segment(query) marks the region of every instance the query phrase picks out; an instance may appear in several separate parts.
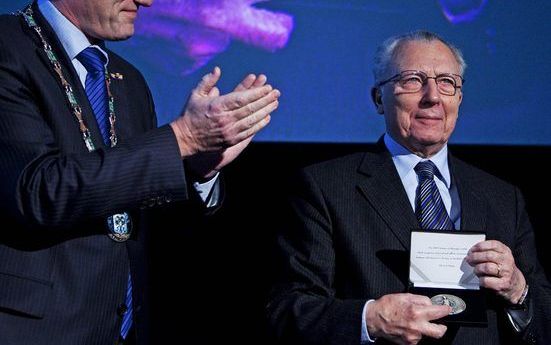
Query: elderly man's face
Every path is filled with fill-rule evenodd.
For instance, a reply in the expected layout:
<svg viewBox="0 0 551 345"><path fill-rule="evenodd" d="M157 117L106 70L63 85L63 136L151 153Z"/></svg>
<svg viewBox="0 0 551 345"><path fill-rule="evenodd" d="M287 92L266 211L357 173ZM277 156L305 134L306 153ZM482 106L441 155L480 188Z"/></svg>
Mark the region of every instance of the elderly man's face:
<svg viewBox="0 0 551 345"><path fill-rule="evenodd" d="M154 0L52 0L53 4L74 24L92 40L121 40L126 39L134 34L134 22L136 18L139 6L150 6Z"/></svg>
<svg viewBox="0 0 551 345"><path fill-rule="evenodd" d="M388 83L380 88L382 104L378 105L378 111L384 113L387 130L395 140L413 152L426 158L438 152L448 140L454 130L462 97L461 89L457 89L455 96L442 95L438 90L437 85L434 79L428 79L420 91L412 93L404 92L399 83ZM442 74L459 74L460 67L450 49L440 41L409 41L400 46L390 72L389 77L402 71L411 70L421 71L430 77Z"/></svg>

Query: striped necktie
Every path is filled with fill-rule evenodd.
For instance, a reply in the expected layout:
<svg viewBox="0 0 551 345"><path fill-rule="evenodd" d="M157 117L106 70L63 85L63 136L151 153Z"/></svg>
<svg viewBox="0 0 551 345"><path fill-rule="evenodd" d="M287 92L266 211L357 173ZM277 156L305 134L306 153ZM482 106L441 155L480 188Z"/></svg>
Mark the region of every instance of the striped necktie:
<svg viewBox="0 0 551 345"><path fill-rule="evenodd" d="M97 122L104 141L107 146L110 142L109 135L110 126L109 124L108 101L108 97L107 88L105 82L105 65L107 61L105 56L99 49L90 46L77 55L77 58L87 70L87 74L85 82L85 90ZM126 307L126 311L123 318L120 334L123 339L126 339L133 322L132 292L132 283L130 273L128 279L125 303Z"/></svg>
<svg viewBox="0 0 551 345"><path fill-rule="evenodd" d="M108 100L108 96L104 73L105 73L105 65L107 61L103 53L96 48L90 46L77 55L77 58L88 71L85 82L85 90L105 144L109 146L109 132L110 128L109 123Z"/></svg>
<svg viewBox="0 0 551 345"><path fill-rule="evenodd" d="M440 177L440 173L435 165L432 161L428 160L417 163L414 169L418 176L419 182L416 193L416 208L415 212L422 229L447 230L454 230L454 226L447 212L436 184L434 180L434 176Z"/></svg>

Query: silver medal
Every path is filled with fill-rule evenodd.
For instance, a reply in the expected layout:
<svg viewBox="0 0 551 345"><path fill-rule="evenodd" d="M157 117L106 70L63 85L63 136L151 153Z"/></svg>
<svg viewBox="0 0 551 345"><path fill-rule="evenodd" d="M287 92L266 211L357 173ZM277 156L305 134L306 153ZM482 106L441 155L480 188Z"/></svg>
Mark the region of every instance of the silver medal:
<svg viewBox="0 0 551 345"><path fill-rule="evenodd" d="M452 308L450 315L454 315L463 312L466 308L466 304L461 298L454 295L448 294L439 294L432 297L431 301L433 305L446 305Z"/></svg>
<svg viewBox="0 0 551 345"><path fill-rule="evenodd" d="M123 242L129 239L131 235L132 227L131 218L127 212L119 214L115 214L107 218L107 223L109 231L108 236L113 240L117 242Z"/></svg>

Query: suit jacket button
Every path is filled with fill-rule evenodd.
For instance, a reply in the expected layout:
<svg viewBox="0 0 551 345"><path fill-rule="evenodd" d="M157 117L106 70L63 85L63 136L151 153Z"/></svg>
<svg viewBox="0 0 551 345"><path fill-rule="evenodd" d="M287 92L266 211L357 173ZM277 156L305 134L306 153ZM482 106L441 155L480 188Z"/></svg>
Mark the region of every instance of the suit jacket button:
<svg viewBox="0 0 551 345"><path fill-rule="evenodd" d="M124 316L124 315L127 311L128 309L126 305L124 304L120 304L117 308L117 313L120 317Z"/></svg>

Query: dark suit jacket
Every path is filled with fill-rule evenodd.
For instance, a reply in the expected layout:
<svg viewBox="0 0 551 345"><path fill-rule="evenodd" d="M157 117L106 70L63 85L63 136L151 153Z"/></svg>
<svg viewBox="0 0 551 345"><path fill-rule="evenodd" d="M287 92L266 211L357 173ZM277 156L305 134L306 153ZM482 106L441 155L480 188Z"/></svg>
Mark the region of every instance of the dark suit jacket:
<svg viewBox="0 0 551 345"><path fill-rule="evenodd" d="M296 186L292 188L292 223L285 225L278 239L279 263L279 279L272 292L267 308L270 325L276 336L283 344L359 344L361 337L361 313L367 299L376 299L388 293L406 292L408 284L410 230L420 228L390 155L381 143L375 152L356 154L312 166L303 170ZM453 182L457 184L461 205L461 229L485 231L488 239L500 240L512 249L516 263L528 280L534 304L534 318L524 335L524 339L538 339L540 344L547 344L551 339L551 288L537 262L532 230L518 189L451 156L449 161ZM484 344L515 343L521 340L512 335L512 329L503 310L504 303L488 291L488 328L449 328L446 339L439 343L468 344Z"/></svg>
<svg viewBox="0 0 551 345"><path fill-rule="evenodd" d="M0 311L0 344L112 344L118 336L122 320L120 305L124 303L129 268L133 279L134 305L138 344L147 343L146 262L144 257L146 229L149 225L147 208L161 204L188 199L188 188L176 140L169 126L157 128L153 102L143 76L132 66L111 51L108 70L124 75L122 80L112 79L119 143L113 150L104 145L84 90L71 63L52 29L33 4L36 19L60 61L64 74L74 88L97 150L89 154L82 139L77 121L71 112L59 80L48 60L36 33L28 28L21 16L6 15L0 17ZM133 237L125 243L116 243L108 238L105 223L107 215L129 210L133 223Z"/></svg>

